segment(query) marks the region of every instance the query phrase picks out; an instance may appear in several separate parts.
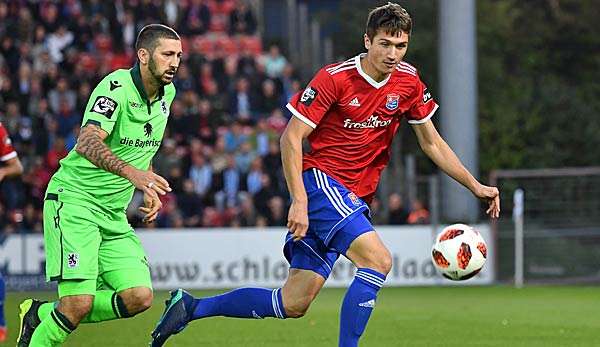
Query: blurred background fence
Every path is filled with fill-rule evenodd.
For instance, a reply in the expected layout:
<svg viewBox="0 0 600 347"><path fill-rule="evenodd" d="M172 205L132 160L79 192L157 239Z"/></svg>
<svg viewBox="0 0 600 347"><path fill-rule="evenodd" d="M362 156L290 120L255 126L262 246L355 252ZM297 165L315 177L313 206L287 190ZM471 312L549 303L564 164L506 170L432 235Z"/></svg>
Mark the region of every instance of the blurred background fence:
<svg viewBox="0 0 600 347"><path fill-rule="evenodd" d="M520 189L524 192L523 221L523 278L525 283L600 283L600 167L584 167L578 168L543 169L529 170L500 170L491 172L490 181L498 185L502 192L502 218L493 226L497 236L498 280L508 282L513 281L517 270L515 266L515 216L510 217L514 207L513 197L515 190Z"/></svg>

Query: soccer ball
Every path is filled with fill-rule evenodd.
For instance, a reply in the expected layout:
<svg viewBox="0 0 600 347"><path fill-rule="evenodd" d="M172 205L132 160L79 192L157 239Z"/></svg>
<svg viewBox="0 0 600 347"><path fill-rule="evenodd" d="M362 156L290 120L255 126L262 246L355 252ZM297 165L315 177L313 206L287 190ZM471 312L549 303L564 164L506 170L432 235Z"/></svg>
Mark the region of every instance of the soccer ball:
<svg viewBox="0 0 600 347"><path fill-rule="evenodd" d="M437 236L432 249L432 258L433 262L442 275L450 280L459 281L468 279L479 273L485 263L487 255L487 246L481 234L470 226L463 224L453 224L443 229Z"/></svg>

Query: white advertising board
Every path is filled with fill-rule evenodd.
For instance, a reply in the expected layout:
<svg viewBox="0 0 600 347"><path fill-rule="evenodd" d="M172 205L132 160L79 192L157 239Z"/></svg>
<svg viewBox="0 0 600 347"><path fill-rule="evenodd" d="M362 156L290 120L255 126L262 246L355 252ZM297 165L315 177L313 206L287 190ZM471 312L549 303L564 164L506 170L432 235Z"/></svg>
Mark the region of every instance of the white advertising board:
<svg viewBox="0 0 600 347"><path fill-rule="evenodd" d="M180 287L191 289L208 288L225 288L251 285L255 286L276 287L282 285L288 273L288 264L283 256L282 249L285 232L284 228L248 229L174 229L155 231L137 231L148 255L155 289L170 289ZM376 229L393 256L393 268L386 281L386 286L436 285L452 285L457 283L445 279L435 272L430 256L434 235L431 226L381 226ZM41 235L28 235L24 238L18 235L11 235L0 246L0 266L9 275L43 275L44 268L43 239ZM488 260L482 272L472 279L458 284L472 285L489 284L494 281L494 242L487 225L477 225L488 244ZM348 260L341 256L325 286L344 287L350 283L354 274L354 267Z"/></svg>

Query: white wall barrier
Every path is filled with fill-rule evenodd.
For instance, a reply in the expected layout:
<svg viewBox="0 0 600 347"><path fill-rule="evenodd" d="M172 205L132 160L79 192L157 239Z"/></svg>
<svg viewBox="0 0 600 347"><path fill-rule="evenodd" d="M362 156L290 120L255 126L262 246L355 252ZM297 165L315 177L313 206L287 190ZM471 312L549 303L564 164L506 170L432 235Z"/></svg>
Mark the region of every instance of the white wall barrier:
<svg viewBox="0 0 600 347"><path fill-rule="evenodd" d="M288 265L282 254L282 248L285 230L281 228L254 229L225 229L188 229L151 231L138 233L146 251L151 265L154 288L159 289L170 289L178 287L191 288L221 288L253 285L270 287L281 286L288 272ZM386 282L386 286L431 285L451 285L456 283L442 278L435 270L430 258L433 235L431 226L390 227L377 227L378 232L392 253L393 259L393 268ZM17 278L27 275L38 278L43 272L44 259L42 235L28 235L23 238L18 235L11 235L0 246L0 266L4 273ZM488 261L481 273L472 279L459 284L491 284L494 280L495 261L494 252L494 242L487 225L475 226L482 234L488 244ZM334 287L347 286L353 277L354 267L342 255L336 264L326 285Z"/></svg>

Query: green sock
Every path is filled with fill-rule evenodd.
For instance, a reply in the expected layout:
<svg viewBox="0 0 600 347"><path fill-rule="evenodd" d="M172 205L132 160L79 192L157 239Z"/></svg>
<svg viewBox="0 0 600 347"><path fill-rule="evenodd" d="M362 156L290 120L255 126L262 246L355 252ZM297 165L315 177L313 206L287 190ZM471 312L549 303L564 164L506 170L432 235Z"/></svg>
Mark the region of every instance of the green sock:
<svg viewBox="0 0 600 347"><path fill-rule="evenodd" d="M95 294L91 311L84 317L80 323L91 323L111 320L128 317L129 315L121 299L116 292L108 290L98 290ZM54 308L56 305L55 301L50 303L46 303L40 306L38 313L38 317L43 321Z"/></svg>
<svg viewBox="0 0 600 347"><path fill-rule="evenodd" d="M49 315L51 311L53 311L56 307L57 302L50 302L42 304L39 308L38 313L38 317L42 322Z"/></svg>
<svg viewBox="0 0 600 347"><path fill-rule="evenodd" d="M66 340L68 336L75 328L69 320L56 309L53 309L47 318L43 320L39 326L35 329L29 347L52 347L59 346Z"/></svg>
<svg viewBox="0 0 600 347"><path fill-rule="evenodd" d="M80 323L90 323L106 321L121 318L127 318L129 315L120 297L116 292L108 290L98 290L95 295L91 311L83 319Z"/></svg>

